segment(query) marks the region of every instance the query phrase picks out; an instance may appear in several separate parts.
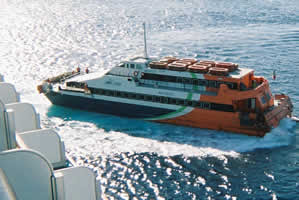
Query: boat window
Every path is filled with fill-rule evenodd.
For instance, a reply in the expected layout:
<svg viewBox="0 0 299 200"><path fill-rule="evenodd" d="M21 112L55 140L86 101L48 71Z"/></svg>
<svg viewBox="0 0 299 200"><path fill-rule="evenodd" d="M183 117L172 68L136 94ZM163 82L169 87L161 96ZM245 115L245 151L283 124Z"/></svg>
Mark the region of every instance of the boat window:
<svg viewBox="0 0 299 200"><path fill-rule="evenodd" d="M183 81L183 83L188 84L190 84L190 80L188 78L184 78Z"/></svg>
<svg viewBox="0 0 299 200"><path fill-rule="evenodd" d="M238 89L238 84L236 83L232 83L232 88L230 89Z"/></svg>
<svg viewBox="0 0 299 200"><path fill-rule="evenodd" d="M132 98L130 99L134 98L132 93L128 93L128 98Z"/></svg>
<svg viewBox="0 0 299 200"><path fill-rule="evenodd" d="M136 68L138 69L142 69L142 68L141 64L137 64Z"/></svg>
<svg viewBox="0 0 299 200"><path fill-rule="evenodd" d="M268 102L271 98L270 94L268 93L270 92L266 92L266 98Z"/></svg>
<svg viewBox="0 0 299 200"><path fill-rule="evenodd" d="M206 85L207 81L205 80L199 80L199 85L207 86Z"/></svg>
<svg viewBox="0 0 299 200"><path fill-rule="evenodd" d="M168 103L168 99L165 97L161 97L161 103Z"/></svg>
<svg viewBox="0 0 299 200"><path fill-rule="evenodd" d="M241 82L240 85L240 90L243 91L247 90L247 88L245 84Z"/></svg>
<svg viewBox="0 0 299 200"><path fill-rule="evenodd" d="M188 106L192 106L193 104L193 102L192 101L188 101Z"/></svg>
<svg viewBox="0 0 299 200"><path fill-rule="evenodd" d="M176 104L176 99L172 98L170 98L170 102L169 100L170 104Z"/></svg>
<svg viewBox="0 0 299 200"><path fill-rule="evenodd" d="M147 96L146 97L147 102L148 101L152 101L153 99L153 97L149 95Z"/></svg>
<svg viewBox="0 0 299 200"><path fill-rule="evenodd" d="M188 106L188 100L184 100L184 104L182 105L187 106Z"/></svg>
<svg viewBox="0 0 299 200"><path fill-rule="evenodd" d="M210 106L211 109L216 110L228 112L233 112L234 110L234 109L232 105L222 104L211 103Z"/></svg>
<svg viewBox="0 0 299 200"><path fill-rule="evenodd" d="M179 105L184 105L184 103L185 101L180 99L179 101Z"/></svg>
<svg viewBox="0 0 299 200"><path fill-rule="evenodd" d="M176 77L174 76L168 76L168 81L172 82L176 82Z"/></svg>
<svg viewBox="0 0 299 200"><path fill-rule="evenodd" d="M156 96L154 98L155 103L156 102L160 102L160 97Z"/></svg>
<svg viewBox="0 0 299 200"><path fill-rule="evenodd" d="M225 84L224 83L223 81L216 81L216 88L220 88L221 84Z"/></svg>
<svg viewBox="0 0 299 200"><path fill-rule="evenodd" d="M135 68L135 65L134 64L130 64L130 68Z"/></svg>
<svg viewBox="0 0 299 200"><path fill-rule="evenodd" d="M113 91L108 91L108 96L113 96Z"/></svg>
<svg viewBox="0 0 299 200"><path fill-rule="evenodd" d="M202 106L201 102L197 102L196 107L201 108Z"/></svg>
<svg viewBox="0 0 299 200"><path fill-rule="evenodd" d="M262 96L261 99L262 104L265 104L266 102L265 96Z"/></svg>
<svg viewBox="0 0 299 200"><path fill-rule="evenodd" d="M125 64L123 63L121 63L117 66L120 67L125 67Z"/></svg>
<svg viewBox="0 0 299 200"><path fill-rule="evenodd" d="M206 109L210 109L210 104L205 102L203 103L202 104L202 108Z"/></svg>
<svg viewBox="0 0 299 200"><path fill-rule="evenodd" d="M171 98L166 98L166 103L171 104Z"/></svg>
<svg viewBox="0 0 299 200"><path fill-rule="evenodd" d="M178 83L182 83L183 81L183 79L181 77L177 77L177 81Z"/></svg>
<svg viewBox="0 0 299 200"><path fill-rule="evenodd" d="M198 85L199 81L197 79L193 79L193 83L194 85Z"/></svg>
<svg viewBox="0 0 299 200"><path fill-rule="evenodd" d="M225 84L229 87L228 88L232 89L233 88L233 84L231 83L227 83Z"/></svg>
<svg viewBox="0 0 299 200"><path fill-rule="evenodd" d="M216 82L214 81L209 81L209 87L216 87Z"/></svg>
<svg viewBox="0 0 299 200"><path fill-rule="evenodd" d="M250 101L251 109L255 109L256 107L256 99L254 98L252 98L250 99L251 103Z"/></svg>
<svg viewBox="0 0 299 200"><path fill-rule="evenodd" d="M192 101L192 106L195 107L197 106L197 102L196 101Z"/></svg>

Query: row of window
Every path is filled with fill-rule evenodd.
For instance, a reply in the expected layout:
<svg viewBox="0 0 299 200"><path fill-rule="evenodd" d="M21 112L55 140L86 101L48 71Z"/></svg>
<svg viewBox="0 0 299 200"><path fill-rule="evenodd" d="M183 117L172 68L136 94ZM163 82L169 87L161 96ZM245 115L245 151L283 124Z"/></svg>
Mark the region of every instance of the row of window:
<svg viewBox="0 0 299 200"><path fill-rule="evenodd" d="M208 109L223 111L229 112L233 112L234 110L232 105L220 104L211 103L205 102L195 101L168 97L152 95L148 95L135 93L118 91L102 89L93 88L89 88L92 94L96 94L108 96L118 97L123 98L140 100L147 101L156 102L160 103L177 105L195 107L197 108Z"/></svg>
<svg viewBox="0 0 299 200"><path fill-rule="evenodd" d="M121 67L135 69L142 69L141 64L137 64L131 63L132 64L126 63L127 64L123 63L120 63L122 64L118 65L118 67Z"/></svg>
<svg viewBox="0 0 299 200"><path fill-rule="evenodd" d="M210 80L200 79L190 78L173 76L163 75L158 74L144 73L144 74L141 78L141 79L150 80L160 81L169 82L179 83L196 85L210 87L219 88L221 84L225 84L231 89L238 89L238 84L236 83L227 82Z"/></svg>
<svg viewBox="0 0 299 200"><path fill-rule="evenodd" d="M70 81L72 82L68 82L67 81L66 86L71 87L80 88L84 88L85 84L86 83L80 82Z"/></svg>

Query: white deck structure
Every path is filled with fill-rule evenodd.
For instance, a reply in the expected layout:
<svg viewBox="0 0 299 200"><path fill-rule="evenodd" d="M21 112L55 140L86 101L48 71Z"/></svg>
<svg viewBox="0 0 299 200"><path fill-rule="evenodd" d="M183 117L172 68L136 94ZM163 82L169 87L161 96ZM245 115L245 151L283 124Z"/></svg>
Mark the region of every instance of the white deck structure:
<svg viewBox="0 0 299 200"><path fill-rule="evenodd" d="M99 188L96 183L95 174L89 168L83 167L74 167L72 163L66 158L64 144L57 133L51 129L41 129L40 125L39 116L32 105L19 102L19 96L12 84L6 83L0 83L0 200L89 200L96 200L99 196ZM0 75L0 82L3 81L3 76Z"/></svg>

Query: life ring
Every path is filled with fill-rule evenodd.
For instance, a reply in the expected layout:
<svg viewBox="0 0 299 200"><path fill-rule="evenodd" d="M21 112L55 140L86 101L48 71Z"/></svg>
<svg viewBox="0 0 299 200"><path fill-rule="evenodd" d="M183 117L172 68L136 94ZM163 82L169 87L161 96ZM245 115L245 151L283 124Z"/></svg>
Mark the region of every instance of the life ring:
<svg viewBox="0 0 299 200"><path fill-rule="evenodd" d="M138 71L134 71L133 75L136 77L138 76Z"/></svg>

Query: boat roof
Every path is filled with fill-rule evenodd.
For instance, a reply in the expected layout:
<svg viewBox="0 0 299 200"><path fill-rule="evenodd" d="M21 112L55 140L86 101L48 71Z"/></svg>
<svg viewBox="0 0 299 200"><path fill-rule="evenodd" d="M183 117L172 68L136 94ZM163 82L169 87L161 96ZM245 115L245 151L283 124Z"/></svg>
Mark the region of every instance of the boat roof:
<svg viewBox="0 0 299 200"><path fill-rule="evenodd" d="M236 79L239 79L250 73L254 71L253 69L245 68L239 68L239 69L229 73L228 77Z"/></svg>
<svg viewBox="0 0 299 200"><path fill-rule="evenodd" d="M127 62L142 63L147 63L154 60L159 60L155 57L150 57L138 56L134 56L136 57L132 57L125 60L122 62Z"/></svg>

